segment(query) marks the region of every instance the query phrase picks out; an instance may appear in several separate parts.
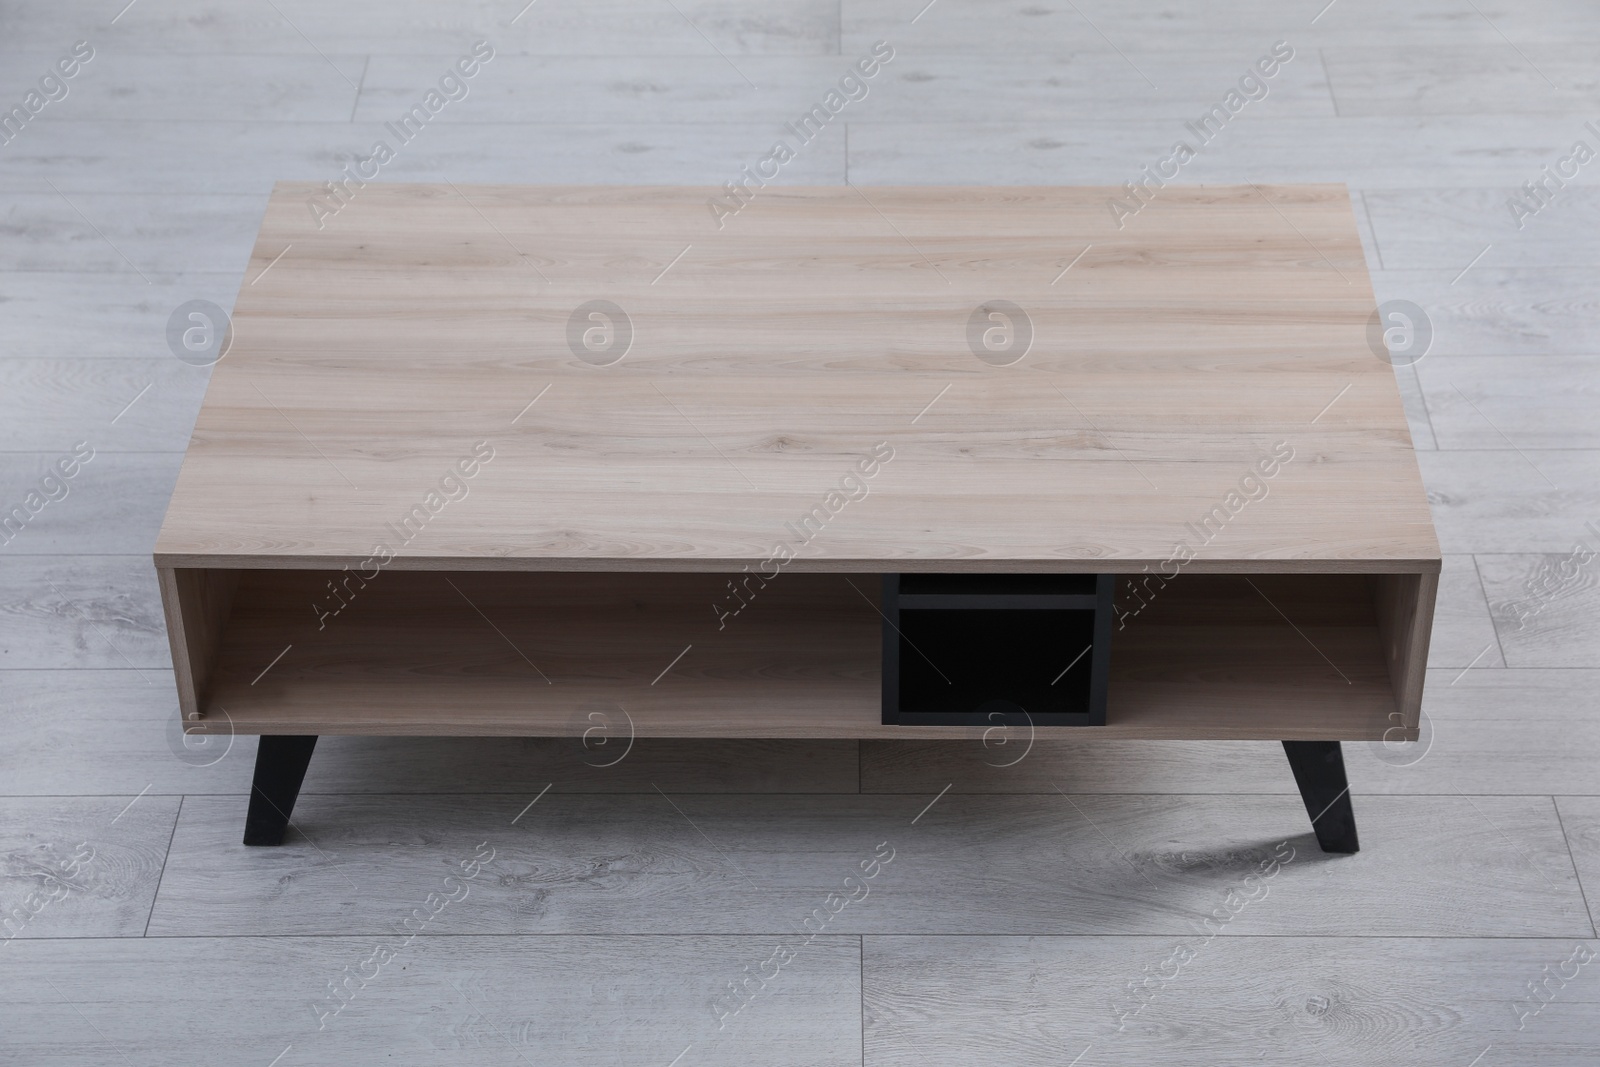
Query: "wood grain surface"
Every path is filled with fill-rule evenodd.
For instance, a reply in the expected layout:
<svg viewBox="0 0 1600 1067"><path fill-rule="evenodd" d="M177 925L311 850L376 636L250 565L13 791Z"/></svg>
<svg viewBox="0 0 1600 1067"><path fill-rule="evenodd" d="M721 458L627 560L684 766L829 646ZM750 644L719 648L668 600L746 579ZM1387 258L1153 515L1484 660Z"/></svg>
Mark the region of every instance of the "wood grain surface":
<svg viewBox="0 0 1600 1067"><path fill-rule="evenodd" d="M739 1067L756 1061L774 1067L842 1067L860 1063L860 946L858 937L819 936L783 970L781 980L719 1030L713 1001L774 951L775 937L417 937L412 942L401 924L445 875L439 873L416 901L399 904L390 924L375 937L90 940L11 945L18 958L0 972L0 995L16 1008L7 1022L6 1051L19 1062L56 1065L92 1063L109 1055L120 1063L169 1063L175 1047L214 1067L263 1067L279 1055L283 1063L373 1065L400 1062L503 1067L554 1062L582 1067L611 1067L620 1062L666 1066L685 1053L682 1064ZM359 972L366 980L322 1026L316 1013L337 1005L327 987ZM482 877L453 909L475 908ZM382 968L369 961L380 944L396 955Z"/></svg>
<svg viewBox="0 0 1600 1067"><path fill-rule="evenodd" d="M1220 937L1120 938L865 937L866 1062L884 1067L943 1067L983 1062L1070 1063L1074 1056L1103 1067L1128 1067L1175 1060L1225 1067L1310 1063L1335 1067L1361 1067L1382 1047L1415 1067L1460 1067L1501 1054L1513 1063L1573 1067L1593 1062L1600 1049L1589 1022L1600 1008L1592 983L1570 981L1557 1000L1518 1028L1525 982L1570 959L1576 943L1569 939L1482 941L1454 938L1237 939L1232 930ZM1144 966L1171 980L1150 982L1148 995L1129 994L1127 985L1144 979ZM1280 902L1270 899L1250 908L1271 909Z"/></svg>
<svg viewBox="0 0 1600 1067"><path fill-rule="evenodd" d="M1228 925L1227 938L1288 935L1593 937L1590 919L1555 810L1548 797L1357 797L1364 849L1349 859L1319 852L1299 796L1288 783L1279 795L1081 796L1054 790L1036 795L765 795L605 794L522 796L302 796L286 843L272 853L239 844L243 797L186 798L149 930L150 937L384 933L432 890L451 864L485 840L498 851L494 879L481 878L466 906L446 909L429 928L429 934L780 933L791 930L883 841L895 852L864 898L843 908L825 928L830 933L1186 934L1269 856L1294 856L1270 882L1270 895Z"/></svg>
<svg viewBox="0 0 1600 1067"><path fill-rule="evenodd" d="M124 796L0 797L0 900L5 920L0 932L0 949L11 951L3 942L8 938L141 937L146 930L181 803L180 797L133 794ZM6 1049L8 1039L0 1037L0 1049Z"/></svg>
<svg viewBox="0 0 1600 1067"><path fill-rule="evenodd" d="M760 188L736 215L715 216L707 187L366 185L334 215L309 209L318 186L281 182L271 199L233 315L233 347L216 367L155 553L159 566L297 567L356 564L387 543L396 569L717 570L758 563L788 545L797 571L1136 569L1168 560L1181 540L1194 547L1193 571L1433 571L1439 556L1392 369L1368 347L1373 300L1347 194L1341 185L1170 187L1118 229L1105 187ZM620 305L631 324L632 343L618 361L598 367L569 347L569 319L597 298ZM996 367L969 348L968 318L995 299L1023 309L1013 364ZM394 531L480 441L494 457L408 541ZM1240 481L1278 445L1293 452L1256 501L1238 506ZM875 448L893 452L844 506L836 489ZM1189 530L1219 506L1234 513L1218 534L1201 540ZM808 538L788 531L819 506L828 520Z"/></svg>

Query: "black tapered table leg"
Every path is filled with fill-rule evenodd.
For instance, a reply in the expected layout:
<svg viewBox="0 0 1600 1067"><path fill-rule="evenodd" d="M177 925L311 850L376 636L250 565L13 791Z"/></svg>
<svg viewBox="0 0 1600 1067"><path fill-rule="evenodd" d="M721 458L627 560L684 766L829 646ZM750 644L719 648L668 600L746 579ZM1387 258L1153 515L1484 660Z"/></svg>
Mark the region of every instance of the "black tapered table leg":
<svg viewBox="0 0 1600 1067"><path fill-rule="evenodd" d="M243 840L246 846L273 846L281 844L317 740L317 735L262 735L260 739Z"/></svg>
<svg viewBox="0 0 1600 1067"><path fill-rule="evenodd" d="M1321 850L1330 853L1354 853L1360 850L1340 741L1282 741Z"/></svg>

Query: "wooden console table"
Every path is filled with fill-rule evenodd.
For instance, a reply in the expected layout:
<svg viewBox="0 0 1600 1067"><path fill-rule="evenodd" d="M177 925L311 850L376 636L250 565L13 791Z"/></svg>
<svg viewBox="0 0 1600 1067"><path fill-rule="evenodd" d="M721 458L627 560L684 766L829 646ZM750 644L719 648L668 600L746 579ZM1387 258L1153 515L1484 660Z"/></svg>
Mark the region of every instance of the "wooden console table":
<svg viewBox="0 0 1600 1067"><path fill-rule="evenodd" d="M319 186L284 183L273 193L233 315L231 348L216 366L155 552L186 727L262 734L245 841L280 842L317 734L584 735L601 718L640 737L980 738L996 721L1055 737L1282 740L1324 849L1356 850L1340 740L1415 740L1440 554L1391 367L1371 349L1374 299L1343 186L1168 187L1118 230L1104 188L758 188L735 215L707 207L724 189L366 185L333 214L308 209Z"/></svg>

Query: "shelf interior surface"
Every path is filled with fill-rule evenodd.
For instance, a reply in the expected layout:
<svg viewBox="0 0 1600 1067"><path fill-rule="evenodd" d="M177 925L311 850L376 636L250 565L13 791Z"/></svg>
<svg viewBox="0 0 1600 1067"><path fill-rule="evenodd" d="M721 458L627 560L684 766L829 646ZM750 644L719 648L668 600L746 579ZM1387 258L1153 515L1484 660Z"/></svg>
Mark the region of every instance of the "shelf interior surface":
<svg viewBox="0 0 1600 1067"><path fill-rule="evenodd" d="M879 582L867 575L782 573L763 585L745 582L736 600L727 575L693 574L384 571L364 582L347 572L241 570L200 701L202 731L254 733L559 736L583 734L597 711L639 736L896 738L983 736L978 726L886 726L881 723ZM1107 726L1038 728L1039 735L1191 739L1379 739L1396 725L1396 701L1374 607L1375 577L1342 575L1188 575L1119 599L1113 634Z"/></svg>

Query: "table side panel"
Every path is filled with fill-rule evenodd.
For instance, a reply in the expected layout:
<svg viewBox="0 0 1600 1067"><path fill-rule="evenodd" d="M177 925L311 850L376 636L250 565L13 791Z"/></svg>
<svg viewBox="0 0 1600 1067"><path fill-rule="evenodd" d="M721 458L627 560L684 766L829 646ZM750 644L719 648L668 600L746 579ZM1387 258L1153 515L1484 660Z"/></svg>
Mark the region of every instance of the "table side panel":
<svg viewBox="0 0 1600 1067"><path fill-rule="evenodd" d="M1439 581L1439 573L1391 574L1380 576L1377 583L1378 622L1395 695L1397 722L1406 731L1414 733L1419 727L1422 697Z"/></svg>
<svg viewBox="0 0 1600 1067"><path fill-rule="evenodd" d="M205 702L213 670L231 612L240 577L237 570L158 567L157 573L170 645L181 717L187 722L197 719Z"/></svg>

